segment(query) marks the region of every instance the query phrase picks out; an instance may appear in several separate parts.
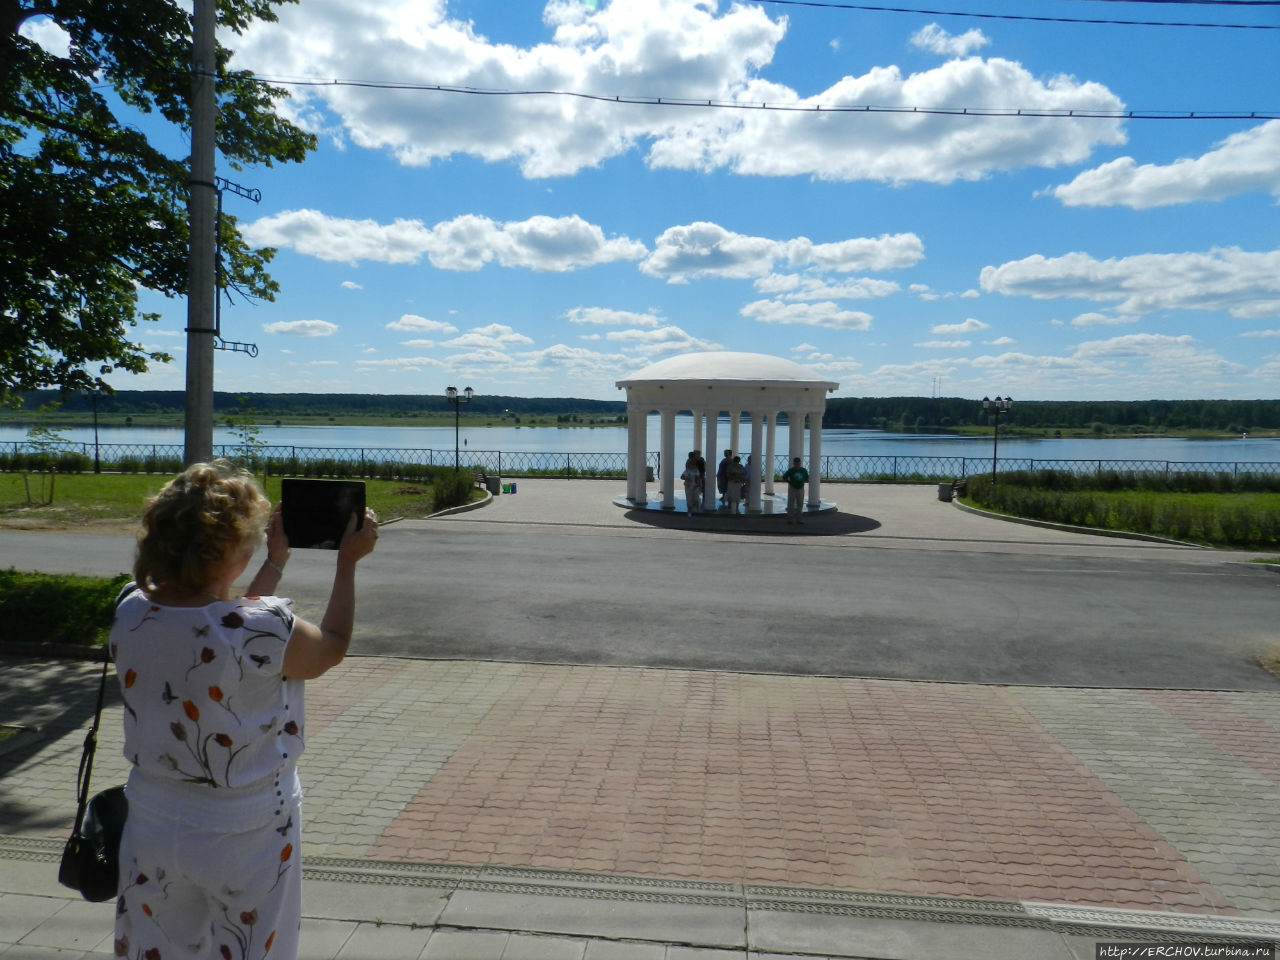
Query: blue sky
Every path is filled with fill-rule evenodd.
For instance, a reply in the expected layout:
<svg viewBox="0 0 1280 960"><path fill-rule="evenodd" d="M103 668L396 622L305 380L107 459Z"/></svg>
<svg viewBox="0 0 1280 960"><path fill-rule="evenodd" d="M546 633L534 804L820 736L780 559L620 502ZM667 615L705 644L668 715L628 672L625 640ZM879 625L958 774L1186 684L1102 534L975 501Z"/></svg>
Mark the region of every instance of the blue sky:
<svg viewBox="0 0 1280 960"><path fill-rule="evenodd" d="M1251 398L1280 396L1280 119L1071 119L673 107L556 96L499 96L330 84L297 86L283 111L319 136L320 148L301 165L218 173L263 193L261 204L225 197L252 244L279 248L271 271L283 288L274 304L223 304L224 337L259 344L259 357L218 353L215 389L439 394L450 384L488 394L622 399L613 382L673 353L726 349L789 357L842 384L836 395L1010 395L1025 399ZM1280 31L1038 22L710 0L456 0L302 0L247 36L219 35L238 65L273 81L349 81L507 91L552 90L607 97L701 99L723 104L1274 114L1280 111ZM951 0L921 6L1025 16L1280 25L1280 8L1073 0ZM138 332L146 345L175 353L175 363L113 382L121 389L183 387L185 303L147 296L143 305L164 315ZM58 38L38 21L27 28L52 45Z"/></svg>

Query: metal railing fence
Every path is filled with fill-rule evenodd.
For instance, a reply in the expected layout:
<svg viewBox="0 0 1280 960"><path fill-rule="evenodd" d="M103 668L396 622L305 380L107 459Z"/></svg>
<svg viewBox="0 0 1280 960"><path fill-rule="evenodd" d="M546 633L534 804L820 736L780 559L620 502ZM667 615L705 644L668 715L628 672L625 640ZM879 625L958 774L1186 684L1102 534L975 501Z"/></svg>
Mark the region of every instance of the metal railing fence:
<svg viewBox="0 0 1280 960"><path fill-rule="evenodd" d="M214 445L213 456L249 462L272 473L337 471L347 475L384 475L394 473L398 467L453 467L455 451L449 449L374 447L309 447L290 445L266 445L247 448L241 444ZM95 453L105 469L135 472L177 472L185 450L181 444L94 444L90 442L65 442L54 447L34 445L26 441L7 441L0 445L0 470L30 469L52 463L68 469L92 469ZM992 472L991 457L942 457L907 455L824 455L820 459L822 481L947 481ZM621 477L627 473L625 452L511 452L465 449L460 456L461 468L504 476ZM1079 475L1098 473L1199 473L1280 476L1280 462L1189 462L1158 460L1000 458L997 472L1054 470ZM656 476L662 476L661 454L649 451L645 460ZM774 476L781 476L788 466L786 454L774 456Z"/></svg>

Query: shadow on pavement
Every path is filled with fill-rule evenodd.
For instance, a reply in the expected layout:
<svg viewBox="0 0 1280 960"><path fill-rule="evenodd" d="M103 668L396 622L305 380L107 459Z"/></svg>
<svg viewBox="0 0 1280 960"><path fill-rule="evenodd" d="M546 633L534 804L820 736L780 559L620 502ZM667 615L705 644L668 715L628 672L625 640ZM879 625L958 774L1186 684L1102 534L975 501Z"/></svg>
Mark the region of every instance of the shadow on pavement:
<svg viewBox="0 0 1280 960"><path fill-rule="evenodd" d="M874 519L853 514L833 512L808 516L802 526L788 525L782 517L759 517L744 515L703 514L691 517L682 511L660 511L650 510L628 510L625 515L634 522L659 529L674 529L732 534L775 535L780 537L837 536L869 532L881 528L881 523Z"/></svg>

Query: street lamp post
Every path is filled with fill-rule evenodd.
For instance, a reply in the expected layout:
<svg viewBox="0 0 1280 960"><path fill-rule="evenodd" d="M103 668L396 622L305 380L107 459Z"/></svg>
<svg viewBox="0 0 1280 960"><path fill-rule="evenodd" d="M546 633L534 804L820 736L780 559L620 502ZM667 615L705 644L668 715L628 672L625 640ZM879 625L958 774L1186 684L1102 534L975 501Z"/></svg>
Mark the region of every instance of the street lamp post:
<svg viewBox="0 0 1280 960"><path fill-rule="evenodd" d="M460 405L471 401L474 395L473 389L468 385L461 394L455 386L449 386L446 390L446 398L455 408L455 471L459 469L459 429Z"/></svg>
<svg viewBox="0 0 1280 960"><path fill-rule="evenodd" d="M993 400L985 396L982 401L983 411L990 410L994 416L993 443L992 478L993 483L996 482L997 472L999 416L1002 412L1007 412L1010 408L1013 401L1011 397L1002 397L998 395Z"/></svg>

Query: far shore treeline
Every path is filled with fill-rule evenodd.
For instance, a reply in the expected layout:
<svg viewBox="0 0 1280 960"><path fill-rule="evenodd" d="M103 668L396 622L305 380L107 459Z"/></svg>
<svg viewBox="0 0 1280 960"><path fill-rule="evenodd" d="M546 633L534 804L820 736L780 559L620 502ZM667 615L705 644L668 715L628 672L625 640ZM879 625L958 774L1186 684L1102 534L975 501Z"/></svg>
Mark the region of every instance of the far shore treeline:
<svg viewBox="0 0 1280 960"><path fill-rule="evenodd" d="M1001 425L1012 430L1058 430L1137 433L1204 431L1236 433L1280 429L1280 400L1015 401L1011 409L1001 415ZM219 418L250 414L261 422L299 418L314 420L355 418L412 424L416 418L453 416L453 407L443 395L426 395L214 392L214 410ZM822 426L912 430L925 429L955 430L989 426L991 421L978 400L952 397L829 397ZM494 418L550 417L572 422L624 422L626 401L567 398L536 398L478 394L462 408L464 416ZM25 394L20 408L0 412L0 419L18 423L87 421L94 410L91 396L82 392L61 397L55 390ZM98 398L98 415L108 419L176 417L180 421L184 408L183 391L120 391ZM42 413L55 404L56 414Z"/></svg>

